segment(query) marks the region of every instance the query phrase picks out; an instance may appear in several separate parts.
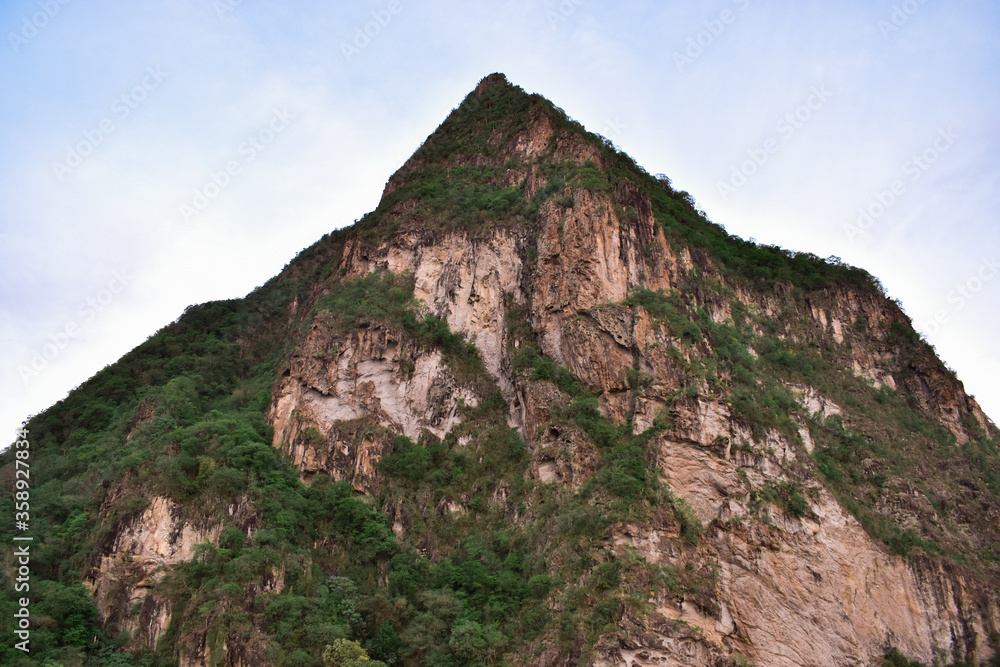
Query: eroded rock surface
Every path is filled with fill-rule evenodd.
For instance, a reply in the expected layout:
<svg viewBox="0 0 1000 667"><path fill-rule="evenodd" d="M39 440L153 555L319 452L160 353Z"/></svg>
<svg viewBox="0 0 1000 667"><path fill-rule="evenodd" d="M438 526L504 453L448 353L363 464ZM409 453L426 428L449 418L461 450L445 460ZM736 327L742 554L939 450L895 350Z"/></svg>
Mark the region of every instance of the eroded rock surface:
<svg viewBox="0 0 1000 667"><path fill-rule="evenodd" d="M759 316L751 326L775 339L842 352L858 382L882 388L886 399L903 392L948 430L959 446L972 438L973 424L991 434L997 430L937 357L916 355L899 374L897 337L908 325L902 311L874 292L835 287L811 293L804 306L789 284L765 291L730 282L705 250L667 238L643 189L626 182L608 188L573 187L541 203L536 216L477 229L404 227L389 238L348 237L338 260L339 281L381 270L412 274L417 302L473 343L509 406L509 424L522 432L531 459L525 477L540 488L579 488L600 469L601 454L583 431L551 417L570 401L552 382L527 380L514 369L511 311L517 308L542 354L569 370L595 396L603 415L640 433L656 429L647 449L663 480L703 529L695 553L714 568L711 585L698 594L650 590L646 617L619 619L629 629L617 643L596 646L591 665L727 665L739 655L754 664L780 667L872 664L892 645L919 661L982 661L994 654L999 612L997 594L937 560L894 557L824 488L815 472L810 424L849 418L849 402L836 402L808 383L786 385L799 409L792 429L755 429L733 407L730 376L696 377L686 368L697 353L712 358L710 341L691 341L627 300L636 288L679 292L704 323L731 323L741 311ZM474 405L479 397L438 350L418 345L388 324L368 324L346 334L319 317L305 322L311 304L296 299L290 306L292 325L307 324L274 388L269 416L275 446L288 454L307 483L320 471L375 496L380 488L379 460L390 452L395 435L445 437L462 424L461 405ZM135 520L121 527L102 555L92 589L107 620L154 643L168 625L170 610L147 593L150 585L170 566L191 558L196 543L218 541L218 526L197 527L180 520L169 500L156 497ZM460 166L516 163L501 176L504 187L520 186L528 199L546 184L539 158L605 168L604 152L535 112L496 156L465 156ZM680 548L681 521L660 517L612 527L606 547L624 559L633 550L649 563L684 568L692 545ZM894 500L902 516L934 516L935 510L917 488L900 481ZM510 657L515 664L563 665L578 659L542 638L537 655ZM441 496L428 511L464 517L470 513L467 499ZM403 538L412 519L398 502L384 508L396 537ZM385 186L387 198L421 164L414 158ZM485 501L506 508L510 489L504 481ZM791 489L802 498L794 512L773 498ZM510 511L513 523L530 519L531 506ZM194 651L184 664L210 663L212 656ZM228 664L252 664L252 657L235 657ZM138 604L136 616L121 612Z"/></svg>

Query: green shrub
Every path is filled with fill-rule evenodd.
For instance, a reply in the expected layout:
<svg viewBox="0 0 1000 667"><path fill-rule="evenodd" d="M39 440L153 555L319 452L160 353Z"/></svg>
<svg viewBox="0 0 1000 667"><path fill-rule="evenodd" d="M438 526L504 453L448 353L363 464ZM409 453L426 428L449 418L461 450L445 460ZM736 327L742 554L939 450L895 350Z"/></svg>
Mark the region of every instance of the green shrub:
<svg viewBox="0 0 1000 667"><path fill-rule="evenodd" d="M883 667L923 667L922 663L910 660L894 647L891 647L886 653L883 660Z"/></svg>
<svg viewBox="0 0 1000 667"><path fill-rule="evenodd" d="M671 334L683 343L689 345L694 345L702 340L702 331L698 324L682 314L682 309L674 301L677 297L673 296L662 290L654 291L637 286L630 294L624 303L630 306L642 306L654 320L665 322Z"/></svg>
<svg viewBox="0 0 1000 667"><path fill-rule="evenodd" d="M893 321L890 326L887 338L889 342L899 344L916 344L920 342L920 336L912 327L905 323L897 321Z"/></svg>
<svg viewBox="0 0 1000 667"><path fill-rule="evenodd" d="M680 536L686 543L692 546L696 546L704 529L702 524L692 508L685 499L678 497L672 498L672 503L675 516L680 525Z"/></svg>

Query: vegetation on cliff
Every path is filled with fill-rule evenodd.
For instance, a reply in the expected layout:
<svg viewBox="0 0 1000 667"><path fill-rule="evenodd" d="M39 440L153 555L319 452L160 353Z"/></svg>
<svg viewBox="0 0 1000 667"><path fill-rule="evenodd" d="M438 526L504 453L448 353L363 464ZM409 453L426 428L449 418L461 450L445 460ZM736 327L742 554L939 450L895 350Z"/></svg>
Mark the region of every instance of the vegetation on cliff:
<svg viewBox="0 0 1000 667"><path fill-rule="evenodd" d="M269 664L477 665L545 653L579 665L646 632L641 620L656 612L656 595L671 595L707 618L719 618L717 553L706 545L706 535L771 528L774 514L807 520L821 484L891 553L954 568L984 582L1000 582L1000 466L995 427L979 422L968 401L951 424L938 411L930 389L955 392L959 385L868 273L840 262L743 241L706 219L689 195L650 175L607 141L585 130L548 101L491 75L459 106L393 178L379 207L352 227L324 237L248 298L196 306L31 421L34 634L30 657L15 650L11 631L0 633L3 664L172 665L185 656L234 653ZM268 416L277 382L310 327L321 325L344 340L364 328L383 326L414 347L437 351L471 397L451 432L406 437L369 416L359 419L359 432L393 443L378 463L379 485L370 496L321 472L307 482L276 446ZM604 391L544 353L531 304L543 220L568 214L588 196L641 243L646 269L663 269L666 255L690 258L686 267L671 269L672 290L634 285L623 300L567 314L587 326L612 309L633 331L642 321L665 343L655 349L676 373L667 380L635 362L618 394L626 417L612 418ZM394 234L487 236L500 227L517 228L525 291L520 301L506 294L502 352L517 394L546 396L540 431L554 443L552 457L573 455L580 477L561 483L543 482L530 444L540 437L511 425L514 398L497 387L474 342L414 297L414 275L380 270L352 276L346 258L368 252ZM789 478L755 485L744 475L746 515L702 524L689 503L666 484L654 442L683 433L680 420L705 402L722 404L745 436L706 444L706 448L753 458L776 457L768 442L789 442L799 456L781 462ZM169 499L182 522L216 531L189 558L142 582L134 571L115 579L111 608L99 610L87 591L119 534L141 517L155 497ZM813 314L844 295L874 304L884 321L852 323L835 343ZM140 586L169 611L169 624L153 647L111 629L152 623L143 599L129 597ZM653 563L617 537L634 525L662 533L672 558ZM877 383L855 372L855 350L879 359L890 379ZM553 129L545 146L525 160L518 152L539 123ZM805 407L804 391L815 391L837 407L829 415ZM663 628L701 641L683 619L668 619ZM0 477L12 486L13 453L0 454ZM639 427L636 405L647 399L658 411ZM13 615L16 595L9 586L0 600L0 613ZM0 514L13 517L13 498L0 497ZM11 545L12 527L2 524L0 544ZM322 443L324 435L314 428L301 436Z"/></svg>

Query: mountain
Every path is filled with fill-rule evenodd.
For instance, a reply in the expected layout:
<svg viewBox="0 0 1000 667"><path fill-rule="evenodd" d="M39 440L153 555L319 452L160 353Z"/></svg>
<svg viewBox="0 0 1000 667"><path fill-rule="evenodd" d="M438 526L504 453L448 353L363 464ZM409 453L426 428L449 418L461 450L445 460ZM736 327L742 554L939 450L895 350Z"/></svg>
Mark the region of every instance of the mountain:
<svg viewBox="0 0 1000 667"><path fill-rule="evenodd" d="M26 425L27 443L2 453L3 516L15 516L18 451L30 452L30 529L3 523L4 618L18 614L16 535L31 536L31 654L17 651L15 629L4 631L3 664L198 665L324 665L432 665L975 665L1000 663L1000 460L997 429L873 276L858 268L729 236L664 176L653 176L549 102L493 74L483 80L388 182L378 208L350 227L325 235L247 298L197 305Z"/></svg>

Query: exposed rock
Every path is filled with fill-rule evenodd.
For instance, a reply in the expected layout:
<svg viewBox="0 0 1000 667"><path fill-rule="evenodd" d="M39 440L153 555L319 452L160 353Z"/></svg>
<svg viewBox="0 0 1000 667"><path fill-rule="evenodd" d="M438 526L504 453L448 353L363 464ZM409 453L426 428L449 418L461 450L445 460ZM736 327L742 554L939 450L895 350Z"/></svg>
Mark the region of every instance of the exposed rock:
<svg viewBox="0 0 1000 667"><path fill-rule="evenodd" d="M286 451L307 480L321 470L336 480L349 479L358 490L371 493L377 489L377 461L391 449L393 432L416 438L425 430L441 438L460 422L458 404L477 405L475 393L459 386L438 350L423 350L403 341L400 335L383 326L363 329L346 338L334 334L321 324L316 324L293 357L288 374L281 379L271 411L271 419L274 425L274 445ZM381 426L382 430L366 428L371 425Z"/></svg>
<svg viewBox="0 0 1000 667"><path fill-rule="evenodd" d="M812 387L797 385L790 385L790 387L799 397L800 402L806 410L822 419L825 419L833 415L841 414L842 410L836 403L823 396Z"/></svg>
<svg viewBox="0 0 1000 667"><path fill-rule="evenodd" d="M120 527L111 539L109 548L100 558L95 571L87 581L104 622L117 632L128 631L139 641L153 645L169 624L170 612L168 605L151 593L151 588L175 564L189 560L195 555L195 546L201 543L217 544L220 528L218 524L210 523L204 526L195 526L181 520L179 508L167 498L157 496L152 499L146 509Z"/></svg>
<svg viewBox="0 0 1000 667"><path fill-rule="evenodd" d="M798 461L797 445L772 429L757 441L724 401L711 398L671 399L685 381L676 360L665 352L678 342L644 313L621 305L636 284L652 289L672 287L671 272L712 264L685 251L676 259L667 247L650 263L643 255L642 224L622 225L608 199L577 189L572 208L543 207L534 266L523 267L516 257L529 240L502 229L475 240L460 232L428 240L409 236L367 250L364 258L348 250L349 276L381 268L414 273L418 298L475 342L490 373L514 404L511 421L522 428L532 450L532 477L542 483L576 487L597 469L599 457L586 438L571 428L551 426L550 407L565 400L548 382L518 387L511 374L504 333L504 298L530 304L530 320L542 352L569 369L601 398L601 410L617 422L633 417L637 432L649 428L672 400L672 431L654 442L658 465L674 493L688 501L701 522L711 527L706 543L720 565L714 617L686 604L661 606L630 645L609 650L592 664L643 665L720 665L738 651L754 664L778 666L868 664L892 644L913 658L931 663L940 652L959 657L988 654L987 640L998 616L996 596L969 596L962 581L941 570L921 571L905 560L888 555L822 486L811 487L806 515L796 519L774 505L755 515L748 507L749 489L796 479L789 471ZM434 382L411 386L395 374L388 343L358 356L363 344L351 342L334 362L303 371L296 368L282 385L274 414L281 441L296 441L286 416L293 405L328 436L335 420L375 413L374 407L353 407L366 396L378 396L383 407L390 390L363 387L375 374L423 402ZM893 351L851 333L854 321L863 316L874 331L885 331L897 318L869 300L846 292L827 303L811 305L810 317L831 345L844 345L852 335L854 371L879 386L898 387L889 363ZM636 548L651 563L671 562L676 534L637 524L617 531L612 542ZM953 407L968 399L953 384L928 382L925 401L956 429L970 409ZM409 434L420 428L448 430L455 422L430 423L418 408L387 410L380 422ZM804 410L824 420L844 409L809 386L792 386ZM741 291L738 296L751 308L777 316L782 309L782 296ZM625 371L637 367L650 375L652 386L639 393L631 393ZM728 304L719 303L709 313L717 323L733 317ZM461 503L442 498L437 511L464 513ZM525 137L517 150L534 155L541 139ZM632 193L637 218L649 216L641 194ZM428 377L446 372L428 358ZM807 428L799 431L807 452L813 448ZM374 358L379 361L367 366L341 361ZM696 636L686 636L677 627L700 627ZM550 664L544 653L536 664Z"/></svg>
<svg viewBox="0 0 1000 667"><path fill-rule="evenodd" d="M927 665L939 660L982 661L997 651L998 596L970 574L939 559L902 559L875 540L820 482L809 427L838 414L848 424L853 399L834 401L809 384L789 384L798 404L782 405L794 421L751 426L731 394L733 369L691 371L697 361L713 362L715 340L692 341L661 317L626 303L634 289L678 290L706 330L751 313L756 333L817 350L840 363L852 389L870 390L849 372L881 388L880 401L897 390L962 444L997 430L962 386L925 345L903 346L898 337L909 325L901 309L875 290L839 286L807 291L781 281L766 289L730 279L706 248L681 243L675 229L668 240L647 193L633 182L584 187L572 182L529 215L476 229L402 227L399 233L372 238L359 233L346 237L336 268L301 304L297 295L290 301L291 324L307 323L272 394L273 445L287 453L305 481L322 472L374 497L382 490L381 458L391 452L395 436L471 439L460 408L481 398L468 379L460 380L441 351L418 345L388 324L369 324L345 334L322 317L304 319L317 299L337 280L361 277L379 269L412 274L417 302L475 344L487 372L509 404L508 424L518 428L529 446L525 485L547 493L576 491L601 469L606 455L564 411L572 399L551 382L527 378L513 369L507 305L516 303L530 326L531 345L580 380L612 423L647 436L647 455L676 500L674 509L642 506L650 518L612 526L604 536L606 551L678 570L699 558L713 569L712 584L681 592L650 590L642 619L620 611L618 634L603 636L587 660L594 665L727 665L738 656L768 667L867 665L879 659L890 644ZM107 626L134 632L137 643L152 647L169 624L170 609L148 591L172 565L191 559L198 542L218 542L219 525L189 525L167 498L157 497L136 518L122 524L102 551L91 586ZM448 156L444 166L489 167L504 187L518 185L528 199L547 185L542 161L608 167L600 147L534 107L514 133L489 138L490 154ZM512 484L503 481L476 500L452 489L410 505L398 499L381 507L400 540L421 520L415 512L475 522L480 501L517 523L531 520L533 507L514 508ZM938 512L929 495L907 480L894 480L869 505L881 515L925 535ZM203 636L194 634L179 655L180 664L263 664L263 640L228 637L214 656ZM512 664L567 665L581 663L587 629L568 626L560 643L543 634L532 654L509 656ZM386 184L385 198L423 166L417 154ZM702 525L698 547L680 540L682 522ZM877 478L883 471L878 461L860 459L861 477ZM142 402L128 432L152 418L152 406ZM283 590L283 569L261 585L263 593ZM797 507L776 500L775 489L795 489ZM399 201L386 218L412 213L417 203ZM977 517L961 517L972 546ZM943 507L956 497L942 491L934 500ZM437 553L425 533L420 553Z"/></svg>
<svg viewBox="0 0 1000 667"><path fill-rule="evenodd" d="M131 439L135 430L143 424L152 421L154 416L155 402L151 399L147 398L142 401L137 409L132 421L126 433L126 440Z"/></svg>

